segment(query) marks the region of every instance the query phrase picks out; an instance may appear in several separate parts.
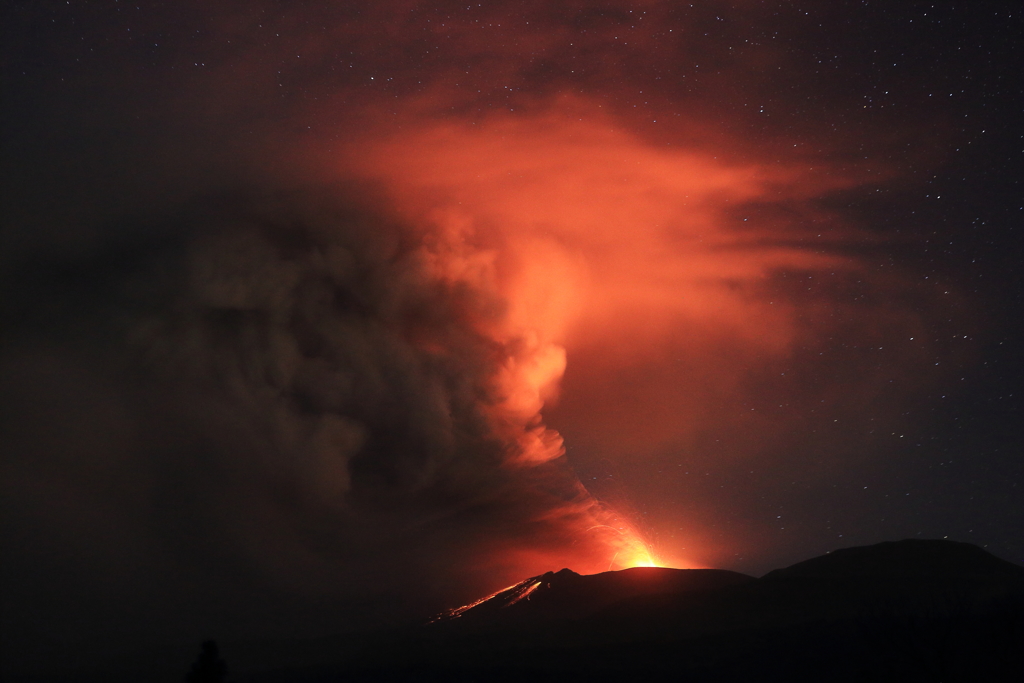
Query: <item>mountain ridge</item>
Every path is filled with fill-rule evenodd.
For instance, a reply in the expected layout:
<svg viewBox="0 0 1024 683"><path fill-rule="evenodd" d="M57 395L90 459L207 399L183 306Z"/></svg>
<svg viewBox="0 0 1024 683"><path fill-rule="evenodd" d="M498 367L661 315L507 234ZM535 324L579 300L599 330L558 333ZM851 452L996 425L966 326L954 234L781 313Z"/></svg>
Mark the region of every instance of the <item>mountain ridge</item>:
<svg viewBox="0 0 1024 683"><path fill-rule="evenodd" d="M585 576L566 570L538 575L470 605L455 618L435 622L409 634L405 641L368 649L345 669L349 681L413 681L430 671L447 680L560 681L651 680L684 675L691 680L724 681L777 680L1018 681L1024 671L1024 568L1000 559L971 544L913 539L834 551L754 578L725 570L685 570L638 568Z"/></svg>
<svg viewBox="0 0 1024 683"><path fill-rule="evenodd" d="M711 590L755 580L752 576L726 570L712 569L683 569L652 567L637 567L588 575L581 575L567 568L534 576L485 598L439 615L433 623L462 619L473 620L500 613L504 617L527 615L549 618L581 618L620 601L641 596Z"/></svg>

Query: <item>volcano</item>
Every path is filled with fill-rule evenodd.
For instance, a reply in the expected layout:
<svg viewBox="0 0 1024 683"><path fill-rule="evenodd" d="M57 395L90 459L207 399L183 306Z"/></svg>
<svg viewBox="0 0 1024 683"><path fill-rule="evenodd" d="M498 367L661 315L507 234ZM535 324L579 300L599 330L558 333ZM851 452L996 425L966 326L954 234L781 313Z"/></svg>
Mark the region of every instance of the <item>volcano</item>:
<svg viewBox="0 0 1024 683"><path fill-rule="evenodd" d="M567 569L535 576L462 607L450 610L425 625L375 641L350 660L338 675L353 681L641 681L673 678L698 681L766 681L781 680L1018 681L1024 666L1024 568L1002 560L973 545L939 540L907 540L835 551L755 578L726 570L637 568L584 576Z"/></svg>

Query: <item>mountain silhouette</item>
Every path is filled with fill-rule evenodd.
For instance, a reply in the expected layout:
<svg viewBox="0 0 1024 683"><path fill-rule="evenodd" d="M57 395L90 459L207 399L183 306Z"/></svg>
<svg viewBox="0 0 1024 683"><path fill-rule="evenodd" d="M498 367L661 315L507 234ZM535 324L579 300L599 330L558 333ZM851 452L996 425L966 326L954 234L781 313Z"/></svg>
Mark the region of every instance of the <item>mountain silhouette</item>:
<svg viewBox="0 0 1024 683"><path fill-rule="evenodd" d="M373 642L335 671L341 681L632 681L665 680L702 681L1024 681L1024 569L972 545L941 540L908 540L835 551L755 578L729 571L638 568L585 576L565 569L536 576L463 607L454 609L423 626Z"/></svg>
<svg viewBox="0 0 1024 683"><path fill-rule="evenodd" d="M753 581L753 577L731 571L710 569L694 569L690 570L650 567L640 567L591 575L581 575L567 569L532 577L482 600L440 615L436 621L441 622L459 619L478 628L485 624L533 623L538 620L577 619L599 612L604 608L636 597L665 596L718 589Z"/></svg>
<svg viewBox="0 0 1024 683"><path fill-rule="evenodd" d="M765 574L765 579L798 577L811 578L868 577L898 577L931 578L942 577L960 579L1005 577L1011 580L1024 578L1024 568L999 559L973 544L941 540L913 540L885 542L870 546L842 549Z"/></svg>

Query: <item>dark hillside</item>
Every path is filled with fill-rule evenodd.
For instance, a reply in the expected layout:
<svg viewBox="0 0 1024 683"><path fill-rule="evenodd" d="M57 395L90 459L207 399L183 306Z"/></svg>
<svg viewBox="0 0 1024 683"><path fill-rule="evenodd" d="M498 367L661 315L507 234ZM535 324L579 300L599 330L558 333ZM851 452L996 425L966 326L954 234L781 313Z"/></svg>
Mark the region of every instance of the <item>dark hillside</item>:
<svg viewBox="0 0 1024 683"><path fill-rule="evenodd" d="M691 681L1024 681L1024 570L969 544L914 540L841 550L772 572L758 580L724 571L635 569L583 577L567 570L531 578L453 617L368 648L332 676L308 680L396 681L636 681L677 679Z"/></svg>

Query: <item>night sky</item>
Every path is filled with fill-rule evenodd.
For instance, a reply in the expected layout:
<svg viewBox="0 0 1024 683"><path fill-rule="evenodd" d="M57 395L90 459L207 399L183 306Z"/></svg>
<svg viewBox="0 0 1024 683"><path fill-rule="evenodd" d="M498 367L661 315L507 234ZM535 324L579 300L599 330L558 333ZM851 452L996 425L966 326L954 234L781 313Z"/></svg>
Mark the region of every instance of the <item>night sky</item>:
<svg viewBox="0 0 1024 683"><path fill-rule="evenodd" d="M1024 465L1021 430L1024 219L1024 22L1017 2L407 2L9 2L3 8L3 210L0 244L0 420L4 662L12 673L88 664L147 643L317 636L414 620L536 574L566 566L585 574L643 564L724 568L757 575L834 549L906 538L946 538L978 544L1001 558L1024 563Z"/></svg>

